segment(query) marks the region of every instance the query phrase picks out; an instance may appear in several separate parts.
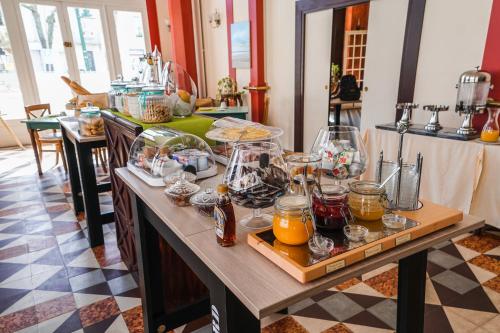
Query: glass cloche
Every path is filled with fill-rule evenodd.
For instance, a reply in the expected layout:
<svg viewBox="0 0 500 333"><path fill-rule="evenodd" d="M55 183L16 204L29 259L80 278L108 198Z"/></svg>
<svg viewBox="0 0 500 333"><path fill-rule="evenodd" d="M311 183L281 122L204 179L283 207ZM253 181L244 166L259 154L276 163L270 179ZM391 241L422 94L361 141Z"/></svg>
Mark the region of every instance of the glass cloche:
<svg viewBox="0 0 500 333"><path fill-rule="evenodd" d="M144 131L136 138L131 147L127 167L129 170L150 186L165 186L164 182L164 178L183 171L190 172L196 175L197 180L217 175L217 167L212 150L204 140L194 135L162 127L155 127Z"/></svg>
<svg viewBox="0 0 500 333"><path fill-rule="evenodd" d="M185 69L176 63L170 61L165 63L162 74L162 82L165 86L165 94L169 97L174 116L179 117L186 117L191 116L195 109L195 105L197 96L197 88L195 83Z"/></svg>
<svg viewBox="0 0 500 333"><path fill-rule="evenodd" d="M320 155L322 159L322 163L321 167L324 175L329 176L338 181L358 177L366 171L368 160L368 155L359 131L356 127L348 126L340 126L336 125L320 129L312 148L311 153Z"/></svg>

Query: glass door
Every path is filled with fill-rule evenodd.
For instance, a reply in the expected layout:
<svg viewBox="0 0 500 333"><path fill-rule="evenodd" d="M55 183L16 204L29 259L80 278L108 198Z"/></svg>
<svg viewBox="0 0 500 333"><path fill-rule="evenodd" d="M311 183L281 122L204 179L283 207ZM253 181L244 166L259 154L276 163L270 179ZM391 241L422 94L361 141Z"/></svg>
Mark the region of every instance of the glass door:
<svg viewBox="0 0 500 333"><path fill-rule="evenodd" d="M96 93L105 92L109 90L110 72L108 64L107 49L104 37L103 26L99 9L76 7L67 7L73 43L73 50L76 54L78 68L81 85L91 92Z"/></svg>
<svg viewBox="0 0 500 333"><path fill-rule="evenodd" d="M146 39L144 29L142 12L135 11L113 10L113 17L115 24L115 28L123 78L129 80L134 77L137 76L139 64L139 58L146 53Z"/></svg>
<svg viewBox="0 0 500 333"><path fill-rule="evenodd" d="M58 112L65 109L65 105L72 97L70 89L60 78L61 75L70 76L68 64L70 60L64 46L71 46L64 42L61 27L64 26L61 19L61 11L58 5L30 3L22 1L19 5L27 43L38 90L40 103L50 103L52 110Z"/></svg>
<svg viewBox="0 0 500 333"><path fill-rule="evenodd" d="M23 98L20 87L18 74L16 70L16 66L14 62L14 58L13 51L6 25L5 17L3 9L0 2L0 114L4 114L6 119L13 118L24 118Z"/></svg>

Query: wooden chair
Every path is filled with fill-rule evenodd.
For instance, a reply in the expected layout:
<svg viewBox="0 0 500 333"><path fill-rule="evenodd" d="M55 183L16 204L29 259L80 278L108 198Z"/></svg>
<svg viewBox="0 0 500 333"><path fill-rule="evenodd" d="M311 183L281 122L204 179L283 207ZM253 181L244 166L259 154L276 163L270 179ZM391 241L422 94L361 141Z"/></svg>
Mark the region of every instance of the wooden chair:
<svg viewBox="0 0 500 333"><path fill-rule="evenodd" d="M59 162L59 154L61 157L65 171L67 172L67 165L63 147L63 141L61 132L56 130L40 130L35 132L35 140L37 144L37 147L33 147L33 149L38 149L40 161L43 159L43 152L56 152L56 166ZM28 119L34 119L50 115L51 113L50 104L36 104L34 105L30 105L25 107L26 115ZM44 145L54 145L56 149L50 150L42 149Z"/></svg>

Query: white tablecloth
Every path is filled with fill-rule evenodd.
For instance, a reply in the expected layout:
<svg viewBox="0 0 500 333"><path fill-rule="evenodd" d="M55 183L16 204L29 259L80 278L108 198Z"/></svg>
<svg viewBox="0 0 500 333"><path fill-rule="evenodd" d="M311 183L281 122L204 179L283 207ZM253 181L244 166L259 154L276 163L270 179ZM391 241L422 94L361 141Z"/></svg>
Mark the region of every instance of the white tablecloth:
<svg viewBox="0 0 500 333"><path fill-rule="evenodd" d="M500 228L500 146L486 145L472 141L467 142L409 134L405 134L403 156L405 162L415 163L417 153L421 152L424 158L421 185L420 197L449 207L460 209L465 213L485 218L487 223ZM375 129L368 129L364 135L370 160L368 169L363 176L364 179L375 179L376 166L380 151L384 150L384 160L396 160L399 141L399 133Z"/></svg>

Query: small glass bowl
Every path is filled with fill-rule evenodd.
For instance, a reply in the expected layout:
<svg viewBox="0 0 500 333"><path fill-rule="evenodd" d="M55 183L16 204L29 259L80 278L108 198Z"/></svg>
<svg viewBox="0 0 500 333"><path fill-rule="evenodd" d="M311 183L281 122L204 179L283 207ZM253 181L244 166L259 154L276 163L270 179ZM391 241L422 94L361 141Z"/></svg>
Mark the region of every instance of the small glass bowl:
<svg viewBox="0 0 500 333"><path fill-rule="evenodd" d="M322 257L329 255L334 248L334 243L332 239L320 235L316 236L314 235L309 239L308 243L309 249L312 251L315 256Z"/></svg>
<svg viewBox="0 0 500 333"><path fill-rule="evenodd" d="M368 234L369 232L367 228L363 226L359 225L351 224L352 225L347 225L343 227L344 234L348 239L349 240L355 242L360 242L364 240Z"/></svg>
<svg viewBox="0 0 500 333"><path fill-rule="evenodd" d="M406 225L407 220L405 216L394 214L386 214L382 216L382 221L385 227L391 229L403 229Z"/></svg>
<svg viewBox="0 0 500 333"><path fill-rule="evenodd" d="M191 183L195 182L197 178L197 176L190 172L182 171L171 174L170 174L164 177L164 183L166 187L169 187L173 185L178 181L183 178L187 181Z"/></svg>
<svg viewBox="0 0 500 333"><path fill-rule="evenodd" d="M190 198L196 193L200 190L200 186L192 183L187 182L185 179L181 179L171 186L164 190L165 195L176 205L182 207L190 205Z"/></svg>
<svg viewBox="0 0 500 333"><path fill-rule="evenodd" d="M190 198L190 204L196 208L201 215L209 217L213 217L214 210L217 199L217 195L212 188L208 188L201 192L197 193Z"/></svg>

